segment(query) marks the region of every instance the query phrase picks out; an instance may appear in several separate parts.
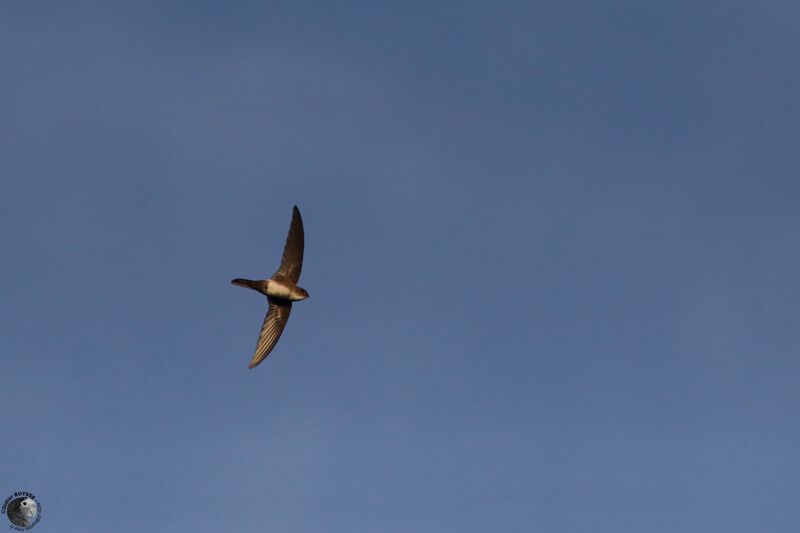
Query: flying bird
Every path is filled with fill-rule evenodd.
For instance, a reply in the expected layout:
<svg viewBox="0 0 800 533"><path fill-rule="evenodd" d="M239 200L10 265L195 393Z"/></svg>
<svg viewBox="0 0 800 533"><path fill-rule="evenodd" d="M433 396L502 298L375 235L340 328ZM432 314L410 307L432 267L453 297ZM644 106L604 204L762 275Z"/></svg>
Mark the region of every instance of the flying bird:
<svg viewBox="0 0 800 533"><path fill-rule="evenodd" d="M305 289L297 286L301 271L304 251L304 228L299 210L295 204L280 267L270 279L257 281L238 278L231 281L232 284L253 289L267 296L268 302L268 310L263 323L255 353L249 366L250 370L267 357L276 344L288 320L292 307L292 302L306 299L310 296Z"/></svg>

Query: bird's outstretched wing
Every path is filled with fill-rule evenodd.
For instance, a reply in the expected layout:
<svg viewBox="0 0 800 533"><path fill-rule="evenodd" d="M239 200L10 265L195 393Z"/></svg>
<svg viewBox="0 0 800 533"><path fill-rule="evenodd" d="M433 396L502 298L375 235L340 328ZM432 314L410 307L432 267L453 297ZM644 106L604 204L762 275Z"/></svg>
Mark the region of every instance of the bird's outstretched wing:
<svg viewBox="0 0 800 533"><path fill-rule="evenodd" d="M292 301L272 297L268 297L269 305L267 314L263 323L255 353L249 367L251 369L257 365L268 356L280 337L288 320L292 306Z"/></svg>
<svg viewBox="0 0 800 533"><path fill-rule="evenodd" d="M291 280L293 283L297 283L299 279L302 267L304 248L304 232L302 219L299 210L296 205L293 208L292 219L284 250L280 267L272 277L279 279L283 278Z"/></svg>

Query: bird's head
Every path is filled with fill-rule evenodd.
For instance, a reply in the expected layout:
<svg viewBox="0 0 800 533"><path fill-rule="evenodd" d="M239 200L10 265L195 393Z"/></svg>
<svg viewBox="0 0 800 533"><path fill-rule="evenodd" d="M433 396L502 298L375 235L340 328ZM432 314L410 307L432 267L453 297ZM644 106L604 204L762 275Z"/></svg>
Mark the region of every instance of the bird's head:
<svg viewBox="0 0 800 533"><path fill-rule="evenodd" d="M37 507L35 501L29 498L26 498L20 502L20 509L23 515L29 519L35 516L37 511Z"/></svg>

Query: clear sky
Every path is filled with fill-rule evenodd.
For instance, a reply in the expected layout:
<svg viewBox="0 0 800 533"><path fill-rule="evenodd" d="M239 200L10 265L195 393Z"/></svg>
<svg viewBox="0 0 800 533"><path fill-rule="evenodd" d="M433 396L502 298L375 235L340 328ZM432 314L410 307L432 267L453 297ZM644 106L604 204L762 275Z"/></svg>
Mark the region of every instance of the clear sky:
<svg viewBox="0 0 800 533"><path fill-rule="evenodd" d="M44 507L39 533L175 531L210 532L798 532L800 365L800 105L800 10L795 2L121 2L6 1L0 8L0 428L0 493L30 490ZM247 371L267 304L262 295L230 285L232 277L265 278L278 266L294 203L303 213L307 237L301 284L312 296L296 305L279 345L259 367Z"/></svg>

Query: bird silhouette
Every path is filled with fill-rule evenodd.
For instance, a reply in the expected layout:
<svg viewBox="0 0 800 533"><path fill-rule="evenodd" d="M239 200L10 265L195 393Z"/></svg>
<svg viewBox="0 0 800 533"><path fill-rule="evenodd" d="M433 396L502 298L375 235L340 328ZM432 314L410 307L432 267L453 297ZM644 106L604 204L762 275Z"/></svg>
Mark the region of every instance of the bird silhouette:
<svg viewBox="0 0 800 533"><path fill-rule="evenodd" d="M297 285L301 273L304 250L304 232L302 219L299 210L295 204L280 267L269 279L259 281L238 278L231 281L232 284L252 289L266 295L268 300L268 310L261 329L257 346L249 368L255 367L268 356L281 336L289 317L292 307L292 302L306 299L309 295L307 291Z"/></svg>

